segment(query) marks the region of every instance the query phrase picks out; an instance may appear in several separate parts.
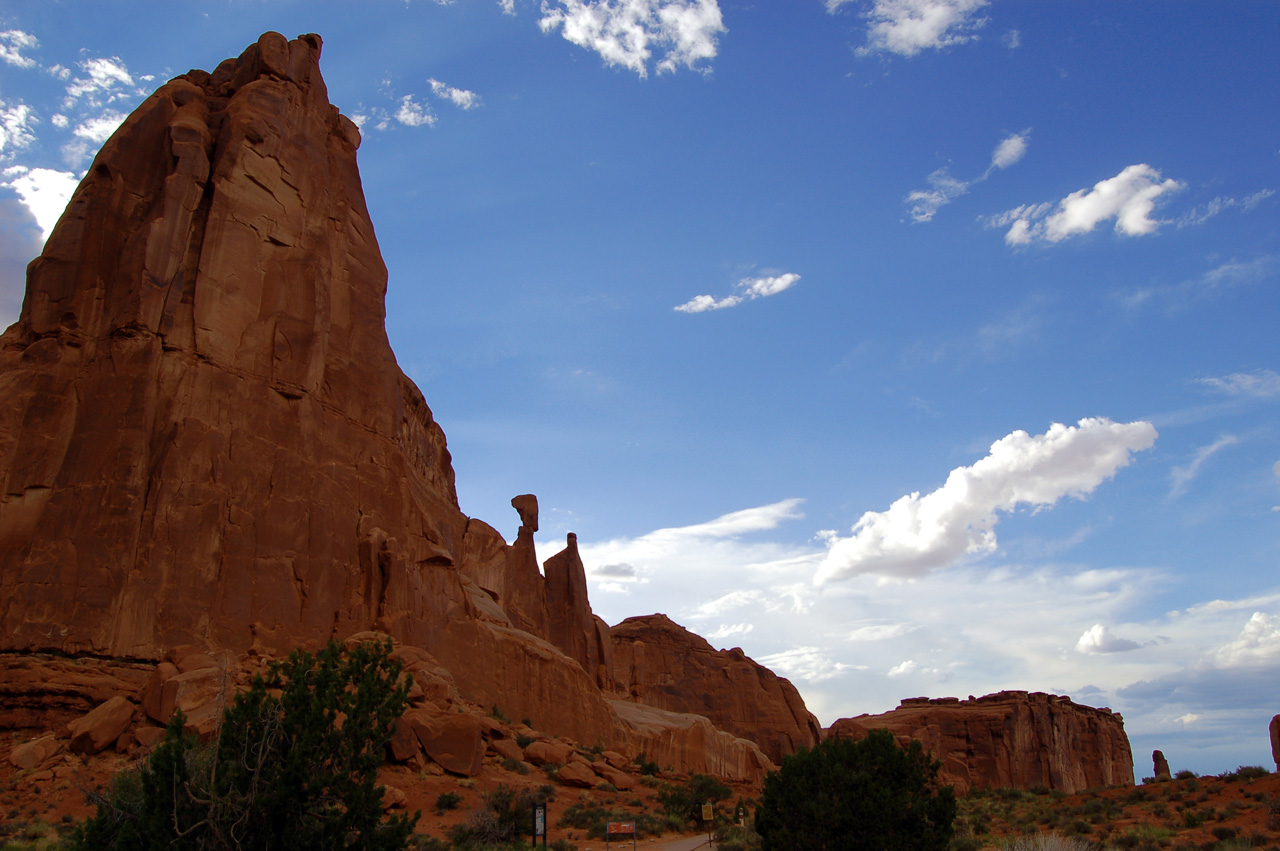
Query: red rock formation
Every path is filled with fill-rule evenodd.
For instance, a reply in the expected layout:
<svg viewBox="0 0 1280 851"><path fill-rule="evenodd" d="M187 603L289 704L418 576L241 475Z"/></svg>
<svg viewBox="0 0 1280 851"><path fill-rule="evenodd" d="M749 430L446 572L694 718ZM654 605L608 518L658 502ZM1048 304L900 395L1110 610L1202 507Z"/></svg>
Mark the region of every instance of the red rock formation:
<svg viewBox="0 0 1280 851"><path fill-rule="evenodd" d="M420 393L395 364L384 327L386 276L355 165L359 133L330 103L319 70L320 38L269 35L210 74L194 70L163 86L131 115L99 153L40 257L31 264L22 315L0 342L0 649L157 660L172 646L280 650L377 627L441 660L467 694L586 740L607 739L616 722L593 680L551 646L519 629L462 573L469 520L458 510L445 438Z"/></svg>
<svg viewBox="0 0 1280 851"><path fill-rule="evenodd" d="M822 729L792 684L747 657L740 648L717 651L705 640L660 614L627 619L611 629L615 673L620 691L631 699L666 710L704 715L720 728L756 743L775 764L801 747L811 747L822 739Z"/></svg>
<svg viewBox="0 0 1280 851"><path fill-rule="evenodd" d="M1269 726L1269 730L1271 749L1273 760L1276 765L1276 770L1280 773L1280 713L1271 719Z"/></svg>
<svg viewBox="0 0 1280 851"><path fill-rule="evenodd" d="M701 719L614 709L611 631L591 611L574 535L540 574L533 544L538 504L530 494L512 499L522 524L515 543L459 511L446 439L421 394L397 366L384 329L387 276L363 197L356 160L360 132L330 104L319 69L320 38L267 35L213 72L191 71L162 86L125 121L98 154L39 258L30 263L21 319L0 337L0 692L0 726L42 729L87 718L98 705L112 703L111 722L78 739L87 749L109 746L126 697L140 728L115 734L115 746L127 752L179 706L209 722L246 661L375 630L392 636L417 680L412 697L421 717L465 704L533 720L539 730L632 753L649 747L675 769L716 770L758 779L765 761L752 746ZM743 692L706 698L707 707L767 740L758 727L773 717L791 724L770 747L779 753L800 743L811 720L791 688L742 657L680 668L659 642L651 671L705 675L697 689ZM474 730L429 732L425 722L395 745L409 756L439 744L464 774L475 761Z"/></svg>
<svg viewBox="0 0 1280 851"><path fill-rule="evenodd" d="M940 775L944 783L953 784L959 794L972 788L997 787L1031 788L1038 785L1071 793L1094 787L1134 784L1131 749L1119 713L1076 704L1066 697L1021 691L1005 691L975 699L923 698L906 699L892 712L837 720L827 735L861 738L870 729L887 728L901 740L918 739L942 764Z"/></svg>
<svg viewBox="0 0 1280 851"><path fill-rule="evenodd" d="M1154 750L1152 754L1153 766L1153 776L1156 781L1168 781L1172 779L1168 763L1161 750Z"/></svg>

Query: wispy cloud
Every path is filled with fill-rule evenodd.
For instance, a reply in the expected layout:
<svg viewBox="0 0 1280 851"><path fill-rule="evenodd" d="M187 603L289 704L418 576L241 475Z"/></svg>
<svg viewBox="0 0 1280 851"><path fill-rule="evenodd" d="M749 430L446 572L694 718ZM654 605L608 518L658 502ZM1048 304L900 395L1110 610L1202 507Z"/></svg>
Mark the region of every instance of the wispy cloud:
<svg viewBox="0 0 1280 851"><path fill-rule="evenodd" d="M1010 135L1001 141L993 151L990 164L980 176L968 181L961 180L952 176L946 167L936 170L927 179L931 188L911 191L905 199L912 220L917 223L930 222L939 209L967 193L973 185L986 180L995 170L1008 168L1022 159L1026 152L1030 129Z"/></svg>
<svg viewBox="0 0 1280 851"><path fill-rule="evenodd" d="M1137 164L1127 167L1114 177L1100 181L1091 189L1080 189L1057 202L1021 206L989 218L985 221L988 227L1009 227L1004 240L1010 245L1024 245L1038 241L1056 243L1073 236L1089 233L1102 223L1114 219L1116 232L1126 237L1153 234L1162 223L1151 218L1154 207L1161 196L1181 188L1183 184L1173 179L1162 179L1160 172L1147 164Z"/></svg>
<svg viewBox="0 0 1280 851"><path fill-rule="evenodd" d="M1197 277L1171 285L1141 288L1120 292L1114 295L1124 307L1131 310L1141 309L1149 305L1160 304L1170 311L1184 310L1197 300L1215 298L1235 289L1275 277L1280 267L1280 257L1273 255L1265 255L1246 261L1232 260L1219 265Z"/></svg>
<svg viewBox="0 0 1280 851"><path fill-rule="evenodd" d="M699 63L713 59L717 53L717 37L726 31L717 0L628 0L618 3L607 0L542 0L539 26L546 34L560 28L564 38L572 43L597 52L608 65L618 65L633 71L643 78L648 76L648 66L655 47L663 52L656 65L657 73L674 72L681 66L699 71Z"/></svg>
<svg viewBox="0 0 1280 851"><path fill-rule="evenodd" d="M1250 373L1236 373L1220 377L1212 377L1197 379L1198 383L1217 391L1231 396L1265 398L1280 397L1280 375L1270 369L1260 369Z"/></svg>
<svg viewBox="0 0 1280 851"><path fill-rule="evenodd" d="M1202 206L1195 207L1178 218L1176 223L1179 228L1200 224L1230 209L1237 208L1244 212L1249 212L1253 210L1264 201L1276 194L1275 190L1269 189L1263 189L1239 199L1232 197L1216 197Z"/></svg>
<svg viewBox="0 0 1280 851"><path fill-rule="evenodd" d="M988 22L988 18L976 16L979 11L988 5L988 0L876 0L865 16L868 21L866 44L856 50L859 55L891 53L911 58L926 49L937 49L974 40L976 31ZM826 0L827 11L833 13L854 0Z"/></svg>
<svg viewBox="0 0 1280 851"><path fill-rule="evenodd" d="M456 106L464 110L469 110L480 106L480 98L475 92L450 86L431 77L428 81L434 95L442 99L450 101Z"/></svg>
<svg viewBox="0 0 1280 851"><path fill-rule="evenodd" d="M733 307L746 301L778 294L791 287L800 280L800 275L793 273L787 273L781 275L749 278L745 278L739 281L735 288L738 291L719 300L710 295L698 295L686 302L673 308L676 312L696 313Z"/></svg>
<svg viewBox="0 0 1280 851"><path fill-rule="evenodd" d="M11 66L22 68L31 68L36 66L35 60L22 54L26 50L33 50L38 47L39 43L35 36L19 30L7 30L0 33L0 60Z"/></svg>
<svg viewBox="0 0 1280 851"><path fill-rule="evenodd" d="M1019 430L995 442L988 455L971 466L954 469L942 487L922 497L918 492L903 496L884 512L867 511L854 526L850 537L830 536L827 553L814 579L821 585L865 573L902 577L918 577L972 555L995 551L997 512L1009 512L1021 504L1045 509L1066 495L1082 499L1130 462L1132 453L1150 448L1158 433L1147 421L1119 424L1104 418L1085 418L1075 426L1055 424L1043 435L1032 436Z"/></svg>
<svg viewBox="0 0 1280 851"><path fill-rule="evenodd" d="M1170 473L1171 487L1169 495L1169 499L1175 499L1183 495L1188 489L1190 484L1199 474L1204 464L1221 450L1239 443L1239 437L1229 435L1221 438L1211 444L1197 449L1191 461L1184 466L1173 468Z"/></svg>
<svg viewBox="0 0 1280 851"><path fill-rule="evenodd" d="M790 678L816 683L831 679L846 671L854 669L854 665L833 660L822 648L809 646L795 648L765 656L758 660L764 666L778 671Z"/></svg>

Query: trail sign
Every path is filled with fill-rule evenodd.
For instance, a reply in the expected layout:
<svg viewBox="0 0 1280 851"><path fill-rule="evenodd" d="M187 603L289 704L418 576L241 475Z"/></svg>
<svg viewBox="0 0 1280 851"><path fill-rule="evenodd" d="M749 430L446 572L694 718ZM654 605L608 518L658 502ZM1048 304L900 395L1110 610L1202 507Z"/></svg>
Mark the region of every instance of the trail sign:
<svg viewBox="0 0 1280 851"><path fill-rule="evenodd" d="M703 821L712 821L714 818L714 809L711 803L702 804L702 817Z"/></svg>
<svg viewBox="0 0 1280 851"><path fill-rule="evenodd" d="M636 846L636 830L634 821L629 821L625 822L607 822L606 831L606 851L610 848L610 843L614 836L623 837L631 836L633 848L634 850Z"/></svg>

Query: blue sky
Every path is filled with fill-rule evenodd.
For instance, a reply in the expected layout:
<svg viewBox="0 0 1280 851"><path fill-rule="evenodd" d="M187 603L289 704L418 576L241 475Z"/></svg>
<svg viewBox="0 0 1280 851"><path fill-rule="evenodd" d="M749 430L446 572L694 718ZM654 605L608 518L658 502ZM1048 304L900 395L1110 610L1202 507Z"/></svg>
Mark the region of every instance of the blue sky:
<svg viewBox="0 0 1280 851"><path fill-rule="evenodd" d="M1280 108L1280 3L970 0L640 0L75 3L0 3L0 323L17 318L23 269L106 134L154 87L193 66L209 70L268 31L321 33L330 99L363 127L360 171L390 276L387 329L401 366L419 384L450 440L462 509L515 536L514 494L536 492L542 505L541 557L578 533L596 611L611 622L657 611L792 678L821 720L891 709L901 697L981 694L1005 688L1051 691L1124 712L1140 778L1159 747L1175 767L1208 772L1270 762L1265 723L1280 707L1280 373Z"/></svg>

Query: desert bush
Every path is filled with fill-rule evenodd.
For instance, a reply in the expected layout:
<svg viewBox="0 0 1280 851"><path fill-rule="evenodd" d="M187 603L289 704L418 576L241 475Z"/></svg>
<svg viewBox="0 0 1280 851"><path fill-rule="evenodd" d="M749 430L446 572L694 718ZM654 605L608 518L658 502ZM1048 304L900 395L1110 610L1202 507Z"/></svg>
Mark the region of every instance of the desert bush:
<svg viewBox="0 0 1280 851"><path fill-rule="evenodd" d="M523 761L508 757L504 757L501 761L501 766L504 770L521 775L525 775L529 774L530 769Z"/></svg>
<svg viewBox="0 0 1280 851"><path fill-rule="evenodd" d="M764 851L806 851L815 847L848 851L878 851L883 848L909 848L915 851L944 851L951 841L957 806L952 787L940 787L937 780L940 764L925 752L919 741L912 741L904 750L888 730L873 730L860 740L829 739L784 758L780 769L766 776L761 804L755 816Z"/></svg>
<svg viewBox="0 0 1280 851"><path fill-rule="evenodd" d="M451 810L456 809L463 799L461 794L454 792L442 792L437 797L435 801L435 808L437 815L443 815L444 812Z"/></svg>
<svg viewBox="0 0 1280 851"><path fill-rule="evenodd" d="M753 825L742 825L732 824L719 828L715 834L715 847L721 851L755 851L761 847L761 838L755 830Z"/></svg>
<svg viewBox="0 0 1280 851"><path fill-rule="evenodd" d="M1197 778L1198 774L1193 771L1184 769L1177 772L1173 775L1173 779L1178 780L1188 780Z"/></svg>
<svg viewBox="0 0 1280 851"><path fill-rule="evenodd" d="M1267 777L1271 774L1264 766L1239 766L1235 771L1221 775L1220 779L1230 782L1233 781L1250 781Z"/></svg>
<svg viewBox="0 0 1280 851"><path fill-rule="evenodd" d="M522 845L522 837L530 832L534 805L547 803L550 787L542 786L536 790L524 789L517 791L503 783L493 790L483 794L484 807L470 810L464 823L454 826L449 833L450 840L457 851L473 851Z"/></svg>
<svg viewBox="0 0 1280 851"><path fill-rule="evenodd" d="M335 641L316 654L296 650L283 662L272 662L226 710L214 741L205 747L184 731L180 712L170 721L163 740L139 769L118 775L107 793L97 797L97 813L76 831L73 849L147 849L160 847L182 849L405 849L417 817L395 816L383 821L382 792L375 776L396 721L407 704L408 678L401 679L401 663L390 658L391 643L367 643L348 650Z"/></svg>
<svg viewBox="0 0 1280 851"><path fill-rule="evenodd" d="M656 762L648 760L646 753L642 752L635 757L634 762L642 776L653 776L659 774L659 767Z"/></svg>

